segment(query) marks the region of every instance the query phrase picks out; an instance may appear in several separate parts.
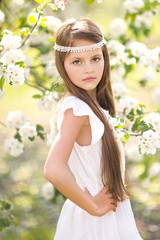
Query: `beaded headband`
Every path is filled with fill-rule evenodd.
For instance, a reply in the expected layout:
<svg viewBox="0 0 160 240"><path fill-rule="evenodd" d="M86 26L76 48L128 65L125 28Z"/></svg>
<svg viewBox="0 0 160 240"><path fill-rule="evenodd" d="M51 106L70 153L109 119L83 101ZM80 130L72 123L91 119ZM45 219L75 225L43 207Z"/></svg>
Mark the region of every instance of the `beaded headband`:
<svg viewBox="0 0 160 240"><path fill-rule="evenodd" d="M103 38L101 41L95 44L88 45L79 47L73 47L61 46L55 43L54 48L55 50L63 52L80 52L93 50L99 48L100 48L106 44L108 42Z"/></svg>

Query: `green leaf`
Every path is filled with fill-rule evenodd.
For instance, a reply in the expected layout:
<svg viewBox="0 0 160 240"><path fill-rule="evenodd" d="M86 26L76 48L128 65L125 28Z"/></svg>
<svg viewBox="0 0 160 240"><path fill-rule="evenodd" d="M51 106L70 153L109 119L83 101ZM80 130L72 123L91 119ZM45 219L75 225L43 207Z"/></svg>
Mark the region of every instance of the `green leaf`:
<svg viewBox="0 0 160 240"><path fill-rule="evenodd" d="M29 20L28 20L30 24L34 24L36 22L36 18L35 20L34 16L31 15L29 18Z"/></svg>
<svg viewBox="0 0 160 240"><path fill-rule="evenodd" d="M27 34L29 31L30 30L29 27L25 27L21 29L21 31L23 34Z"/></svg>
<svg viewBox="0 0 160 240"><path fill-rule="evenodd" d="M0 210L9 210L11 208L11 204L8 202L4 200L0 200Z"/></svg>
<svg viewBox="0 0 160 240"><path fill-rule="evenodd" d="M49 21L44 17L40 20L43 22Z"/></svg>
<svg viewBox="0 0 160 240"><path fill-rule="evenodd" d="M133 132L137 131L138 128L141 122L140 119L141 121L141 117L139 117L139 119L138 117L132 126L132 130Z"/></svg>
<svg viewBox="0 0 160 240"><path fill-rule="evenodd" d="M125 126L123 125L119 125L114 128L118 129L123 128Z"/></svg>
<svg viewBox="0 0 160 240"><path fill-rule="evenodd" d="M44 129L41 125L37 124L36 127L37 132L42 131L44 131Z"/></svg>
<svg viewBox="0 0 160 240"><path fill-rule="evenodd" d="M151 127L149 125L145 124L144 124L142 129L142 133L151 129ZM143 125L138 126L141 127ZM139 130L139 129L138 128L138 130Z"/></svg>
<svg viewBox="0 0 160 240"><path fill-rule="evenodd" d="M151 125L146 123L143 121L141 121L137 128L137 132L140 132L140 130L142 134L144 132L147 131L153 127Z"/></svg>
<svg viewBox="0 0 160 240"><path fill-rule="evenodd" d="M18 219L13 215L11 215L12 220L16 227L18 224Z"/></svg>
<svg viewBox="0 0 160 240"><path fill-rule="evenodd" d="M134 109L132 109L128 115L125 116L131 121L135 120L134 119Z"/></svg>
<svg viewBox="0 0 160 240"><path fill-rule="evenodd" d="M11 222L9 219L9 217L5 216L4 216L0 218L0 231L2 231L2 229L7 227L10 226Z"/></svg>
<svg viewBox="0 0 160 240"><path fill-rule="evenodd" d="M32 96L33 98L38 99L44 97L42 95L36 94Z"/></svg>
<svg viewBox="0 0 160 240"><path fill-rule="evenodd" d="M0 79L0 89L3 90L3 88L5 80L4 76L3 75Z"/></svg>
<svg viewBox="0 0 160 240"><path fill-rule="evenodd" d="M16 62L15 66L16 65L20 66L18 67L24 67L22 68L26 69L26 67L23 61L19 62Z"/></svg>
<svg viewBox="0 0 160 240"><path fill-rule="evenodd" d="M59 9L55 6L56 5L51 3L47 5L54 11L57 11Z"/></svg>
<svg viewBox="0 0 160 240"><path fill-rule="evenodd" d="M35 2L37 2L41 4L42 3L46 1L44 0L35 0Z"/></svg>
<svg viewBox="0 0 160 240"><path fill-rule="evenodd" d="M27 138L31 141L34 141L35 137L29 137Z"/></svg>
<svg viewBox="0 0 160 240"><path fill-rule="evenodd" d="M21 137L19 133L17 133L14 135L14 139L15 137L19 142L23 142L22 141Z"/></svg>
<svg viewBox="0 0 160 240"><path fill-rule="evenodd" d="M157 176L151 176L153 177L149 177L151 178L149 179L151 183L155 181L157 178Z"/></svg>
<svg viewBox="0 0 160 240"><path fill-rule="evenodd" d="M44 135L42 133L38 132L37 136L39 136L43 141L45 139Z"/></svg>
<svg viewBox="0 0 160 240"><path fill-rule="evenodd" d="M144 104L140 103L139 104L140 107L144 107L145 109L146 106Z"/></svg>
<svg viewBox="0 0 160 240"><path fill-rule="evenodd" d="M123 136L123 141L127 141L130 137L130 135L127 131L123 131L125 132L124 138Z"/></svg>
<svg viewBox="0 0 160 240"><path fill-rule="evenodd" d="M137 112L138 115L143 115L144 113L143 112L143 108L137 108L136 112Z"/></svg>
<svg viewBox="0 0 160 240"><path fill-rule="evenodd" d="M131 70L132 72L133 66L132 64L130 65L125 64L124 66L125 68L125 72L126 70L125 77Z"/></svg>
<svg viewBox="0 0 160 240"><path fill-rule="evenodd" d="M144 29L143 32L144 35L147 36L149 35L150 31L150 29Z"/></svg>
<svg viewBox="0 0 160 240"><path fill-rule="evenodd" d="M44 22L40 22L40 26L44 28L46 26Z"/></svg>
<svg viewBox="0 0 160 240"><path fill-rule="evenodd" d="M85 0L86 3L90 5L96 0Z"/></svg>

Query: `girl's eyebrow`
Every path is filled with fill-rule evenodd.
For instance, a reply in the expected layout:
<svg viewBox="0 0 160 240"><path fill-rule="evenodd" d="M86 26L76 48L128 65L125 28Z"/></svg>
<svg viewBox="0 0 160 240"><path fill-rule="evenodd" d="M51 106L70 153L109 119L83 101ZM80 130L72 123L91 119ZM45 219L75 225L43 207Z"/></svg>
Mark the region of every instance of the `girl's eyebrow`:
<svg viewBox="0 0 160 240"><path fill-rule="evenodd" d="M103 55L102 53L100 54L99 52L98 54L92 55L91 58L100 57L104 56ZM81 59L79 60L86 58L84 57L80 57L77 55L78 56L74 56L72 57L71 55L71 59Z"/></svg>

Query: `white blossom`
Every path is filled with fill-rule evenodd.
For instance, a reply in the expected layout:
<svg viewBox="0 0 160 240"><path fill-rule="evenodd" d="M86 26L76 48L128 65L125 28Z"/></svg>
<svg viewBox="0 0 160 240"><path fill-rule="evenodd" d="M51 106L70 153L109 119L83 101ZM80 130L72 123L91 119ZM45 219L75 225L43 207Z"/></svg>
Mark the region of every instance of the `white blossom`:
<svg viewBox="0 0 160 240"><path fill-rule="evenodd" d="M160 105L160 88L156 88L153 93L152 98L153 102L154 102Z"/></svg>
<svg viewBox="0 0 160 240"><path fill-rule="evenodd" d="M42 195L45 199L49 200L53 198L55 195L55 191L54 187L51 183L47 182L48 183L43 184L41 190Z"/></svg>
<svg viewBox="0 0 160 240"><path fill-rule="evenodd" d="M160 147L160 137L157 133L152 130L148 130L148 131L143 132L142 136L140 140L139 147L140 145L141 153L144 154L155 154L156 152L156 148L159 147Z"/></svg>
<svg viewBox="0 0 160 240"><path fill-rule="evenodd" d="M152 67L148 67L147 70L147 72L146 70L142 77L142 80L154 82L156 79L156 77Z"/></svg>
<svg viewBox="0 0 160 240"><path fill-rule="evenodd" d="M159 58L160 52L160 48L158 47L154 49L147 49L144 54L142 57L141 55L140 62L146 66L150 66L154 68L156 70L160 70L160 56Z"/></svg>
<svg viewBox="0 0 160 240"><path fill-rule="evenodd" d="M121 123L119 118L117 117L112 117L110 116L108 120L110 125L113 132L113 134L116 140L119 142L122 140L125 134L124 129L123 131L123 127ZM121 128L118 128L118 126L121 126Z"/></svg>
<svg viewBox="0 0 160 240"><path fill-rule="evenodd" d="M135 21L134 23L135 27L140 28L144 27L148 29L152 28L151 27L151 18L153 17L153 13L150 11L145 11L143 14L139 15L136 16Z"/></svg>
<svg viewBox="0 0 160 240"><path fill-rule="evenodd" d="M121 129L118 128L113 131L114 136L118 143L119 142L123 139L123 138L125 134L125 132Z"/></svg>
<svg viewBox="0 0 160 240"><path fill-rule="evenodd" d="M142 0L125 0L123 4L124 7L126 11L127 11L132 14L133 13L138 13L139 9L143 8L144 6L144 1Z"/></svg>
<svg viewBox="0 0 160 240"><path fill-rule="evenodd" d="M25 124L20 127L19 132L20 136L24 139L26 139L30 137L31 138L37 136L36 126L31 126L30 122L26 122Z"/></svg>
<svg viewBox="0 0 160 240"><path fill-rule="evenodd" d="M4 76L7 84L8 83L12 83L12 86L15 88L19 87L18 86L23 84L25 80L24 75L24 68L17 66L19 65L10 64L10 66L9 64L5 70L5 72Z"/></svg>
<svg viewBox="0 0 160 240"><path fill-rule="evenodd" d="M120 98L126 96L128 92L127 88L125 87L123 83L122 83L116 82L118 83L113 83L112 86L113 94L115 98Z"/></svg>
<svg viewBox="0 0 160 240"><path fill-rule="evenodd" d="M124 20L120 18L115 18L111 23L109 27L109 33L110 33L112 37L117 38L118 38L123 35L124 35L125 32L127 28L127 26Z"/></svg>
<svg viewBox="0 0 160 240"><path fill-rule="evenodd" d="M0 25L2 25L2 23L3 23L5 18L5 14L0 10Z"/></svg>
<svg viewBox="0 0 160 240"><path fill-rule="evenodd" d="M4 47L4 49L6 49L7 50L12 48L15 49L20 47L22 42L22 38L19 36L11 34L13 33L7 30L4 30L3 32L3 36L1 40L0 45Z"/></svg>
<svg viewBox="0 0 160 240"><path fill-rule="evenodd" d="M149 175L152 176L157 176L155 175L159 176L160 172L160 163L158 162L154 162L156 163L153 163L149 169Z"/></svg>
<svg viewBox="0 0 160 240"><path fill-rule="evenodd" d="M47 141L46 144L47 146L51 146L53 143L57 134L57 132L53 127L53 130L52 128L50 132L46 134Z"/></svg>
<svg viewBox="0 0 160 240"><path fill-rule="evenodd" d="M147 50L148 50L145 44L141 43L142 42L138 42L134 41L136 42L129 42L126 47L126 49L130 49L132 54L134 55L132 56L139 57L144 56Z"/></svg>
<svg viewBox="0 0 160 240"><path fill-rule="evenodd" d="M19 110L20 111L15 111L9 112L8 116L7 117L7 121L6 123L7 127L14 128L19 128L26 123L27 119L25 115Z"/></svg>
<svg viewBox="0 0 160 240"><path fill-rule="evenodd" d="M23 9L24 7L25 3L26 5L25 0L17 0L19 1L15 0L11 0L10 5L10 7L15 9L17 11L18 9L18 12L20 8L21 9L23 5Z"/></svg>
<svg viewBox="0 0 160 240"><path fill-rule="evenodd" d="M12 172L10 174L11 179L12 179L17 182L22 181L26 181L33 176L34 169L32 165L29 161L27 163L27 161L25 162L17 168L14 169L16 170L12 170Z"/></svg>
<svg viewBox="0 0 160 240"><path fill-rule="evenodd" d="M14 138L9 138L11 139L6 139L5 142L5 150L9 152L10 155L16 157L23 153L24 146L23 143L19 142L18 140Z"/></svg>
<svg viewBox="0 0 160 240"><path fill-rule="evenodd" d="M108 119L111 126L114 128L120 124L120 119L116 117L109 117L109 119Z"/></svg>
<svg viewBox="0 0 160 240"><path fill-rule="evenodd" d="M58 101L59 94L58 96L58 92L55 92L57 91L50 93L52 92L46 91L44 96L42 98L38 99L37 105L40 111L43 110L44 110L50 111L52 108L53 104L57 99Z"/></svg>
<svg viewBox="0 0 160 240"><path fill-rule="evenodd" d="M50 125L51 129L49 133L47 133L47 143L46 141L47 146L51 146L53 142L54 141L57 134L57 114L56 113L51 117L50 121Z"/></svg>
<svg viewBox="0 0 160 240"><path fill-rule="evenodd" d="M111 54L114 53L117 55L125 54L124 53L125 48L119 41L115 40L110 40L108 43L108 48Z"/></svg>
<svg viewBox="0 0 160 240"><path fill-rule="evenodd" d="M3 98L4 94L4 90L0 90L0 100Z"/></svg>
<svg viewBox="0 0 160 240"><path fill-rule="evenodd" d="M124 65L120 65L120 66L116 68L111 71L111 78L113 82L122 82L123 84L124 80L124 76L126 69L125 71Z"/></svg>
<svg viewBox="0 0 160 240"><path fill-rule="evenodd" d="M38 36L34 34L32 34L28 40L28 43L26 43L30 45L45 44L50 44L50 43L49 39L54 36L52 35L54 34L45 33L47 32L41 31L39 29L39 33ZM40 36L42 37L39 37Z"/></svg>
<svg viewBox="0 0 160 240"><path fill-rule="evenodd" d="M131 97L126 96L122 98L121 97L117 105L117 111L121 117L122 116L125 115L123 114L127 115L129 114L131 110L137 106L138 106L138 100Z"/></svg>
<svg viewBox="0 0 160 240"><path fill-rule="evenodd" d="M127 65L136 65L136 60L133 56L131 59L128 55L128 52L126 55L125 53L122 57L123 64L124 63Z"/></svg>
<svg viewBox="0 0 160 240"><path fill-rule="evenodd" d="M139 141L139 137L131 137L133 138L128 138L130 139L126 142L125 147L125 153L128 158L134 160L136 162L140 162L143 158L142 154L139 153L138 148Z"/></svg>
<svg viewBox="0 0 160 240"><path fill-rule="evenodd" d="M45 16L45 20L46 18L47 20L45 23L46 28L47 27L49 31L53 32L58 31L56 30L60 27L61 23L61 20L53 16Z"/></svg>
<svg viewBox="0 0 160 240"><path fill-rule="evenodd" d="M65 2L68 2L65 0L54 0L54 2L57 8L61 9L63 12L65 9Z"/></svg>
<svg viewBox="0 0 160 240"><path fill-rule="evenodd" d="M1 56L0 63L1 61L4 65L15 64L16 62L20 62L25 60L25 56L22 51L23 50L17 49L11 49L7 51L6 51L3 56L2 58Z"/></svg>
<svg viewBox="0 0 160 240"><path fill-rule="evenodd" d="M152 125L154 129L155 130L160 132L160 114L159 113L151 112L147 115L147 116L142 119L147 123L153 124Z"/></svg>
<svg viewBox="0 0 160 240"><path fill-rule="evenodd" d="M53 77L54 76L58 76L59 75L56 67L54 64L54 61L49 62L47 65L46 63L45 70L45 74L48 76Z"/></svg>

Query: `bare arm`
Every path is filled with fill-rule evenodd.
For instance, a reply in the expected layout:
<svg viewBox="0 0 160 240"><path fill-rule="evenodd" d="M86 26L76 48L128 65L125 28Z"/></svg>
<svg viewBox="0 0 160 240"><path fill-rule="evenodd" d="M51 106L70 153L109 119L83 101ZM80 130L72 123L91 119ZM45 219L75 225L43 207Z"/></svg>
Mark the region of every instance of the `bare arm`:
<svg viewBox="0 0 160 240"><path fill-rule="evenodd" d="M44 175L48 181L49 181L65 196L77 205L92 215L96 215L99 216L104 214L111 209L116 208L114 204L107 205L107 207L105 203L105 211L106 212L102 213L102 209L96 204L100 204L96 202L96 197L95 202L91 195L87 194L81 190L75 181L70 172L67 165L67 162L71 153L73 146L79 135L81 130L86 122L88 117L86 116L77 117L73 115L73 109L69 109L65 111L64 116L62 123L60 132L57 137L53 145L50 150L45 164L44 171ZM111 199L111 194L105 194L108 188L105 188L103 194L105 198L104 201L106 201L106 197ZM113 198L112 201L113 202Z"/></svg>

